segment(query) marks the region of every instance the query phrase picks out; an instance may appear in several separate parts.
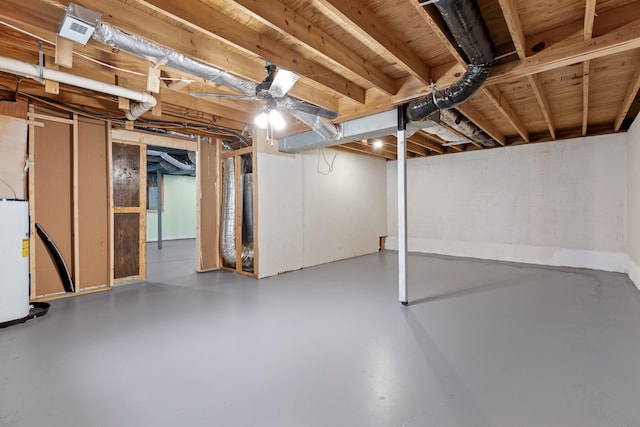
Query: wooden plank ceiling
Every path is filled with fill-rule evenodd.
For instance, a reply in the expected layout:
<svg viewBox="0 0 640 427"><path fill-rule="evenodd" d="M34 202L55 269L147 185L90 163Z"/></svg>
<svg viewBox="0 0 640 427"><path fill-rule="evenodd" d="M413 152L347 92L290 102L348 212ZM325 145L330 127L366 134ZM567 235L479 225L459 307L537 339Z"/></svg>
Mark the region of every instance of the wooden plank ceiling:
<svg viewBox="0 0 640 427"><path fill-rule="evenodd" d="M100 13L106 23L257 83L265 77L264 62L269 61L302 76L290 93L294 97L340 112L335 124L382 111L429 93L433 81L437 89L450 85L465 71L465 63L432 6L417 7L418 0L199 0L180 2L169 0L76 0L77 4ZM626 130L640 109L640 1L618 0L477 0L499 54L503 56L483 87L457 109L502 146L622 131ZM143 119L169 121L145 125L181 130L186 122L200 125L188 132L225 135L217 127L246 133L263 104L259 101L191 97L191 91L234 93L228 89L164 66L161 70L160 108L146 114ZM37 64L39 37L46 57L54 57L56 34L67 0L4 0L0 13L0 55ZM150 62L92 40L85 46L74 44L73 66L67 72L143 91ZM18 86L20 92L122 119L116 98L61 85L57 95L36 82L0 73L0 94L7 99ZM420 131L409 139L409 156L417 157L484 149L479 143L449 146L435 136ZM342 149L395 160L395 137L389 136L381 148L374 148L370 141L356 141L341 145ZM308 129L292 116L286 115L288 126L279 136ZM188 86L170 79L190 78Z"/></svg>

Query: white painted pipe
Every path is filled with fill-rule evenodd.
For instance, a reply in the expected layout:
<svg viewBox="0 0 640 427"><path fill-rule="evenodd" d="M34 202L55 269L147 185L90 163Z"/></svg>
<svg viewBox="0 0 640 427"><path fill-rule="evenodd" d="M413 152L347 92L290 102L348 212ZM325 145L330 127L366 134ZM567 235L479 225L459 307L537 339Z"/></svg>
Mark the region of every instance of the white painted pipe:
<svg viewBox="0 0 640 427"><path fill-rule="evenodd" d="M132 100L139 103L131 105L130 110L126 116L128 120L135 120L141 115L152 108L157 104L157 100L148 93L135 91L115 85L71 74L65 72L42 67L38 65L0 56L0 71L6 72L26 77L37 80L45 79L99 92Z"/></svg>

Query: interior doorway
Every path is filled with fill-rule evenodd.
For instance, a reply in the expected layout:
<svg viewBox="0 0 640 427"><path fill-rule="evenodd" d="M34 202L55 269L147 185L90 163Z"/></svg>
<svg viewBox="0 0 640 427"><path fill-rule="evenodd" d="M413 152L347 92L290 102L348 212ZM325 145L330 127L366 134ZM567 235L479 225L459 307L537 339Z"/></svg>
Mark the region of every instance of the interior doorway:
<svg viewBox="0 0 640 427"><path fill-rule="evenodd" d="M147 281L159 281L174 274L185 274L180 269L190 265L194 272L196 267L197 199L197 180L196 175L197 165L196 152L178 148L149 145L147 149L147 177L146 181L147 215L146 243L147 247Z"/></svg>

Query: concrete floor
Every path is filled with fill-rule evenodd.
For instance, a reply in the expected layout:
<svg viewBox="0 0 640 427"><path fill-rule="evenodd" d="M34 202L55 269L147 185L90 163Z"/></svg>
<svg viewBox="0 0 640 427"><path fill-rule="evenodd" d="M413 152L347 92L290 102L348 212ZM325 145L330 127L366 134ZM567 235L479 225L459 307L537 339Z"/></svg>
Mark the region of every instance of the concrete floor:
<svg viewBox="0 0 640 427"><path fill-rule="evenodd" d="M640 426L640 293L625 275L586 270L548 268L421 255L410 256L410 307L397 304L395 253L380 253L302 270L258 281L223 272L193 273L193 241L167 242L161 253L149 245L149 282L119 287L112 291L52 302L49 315L0 331L0 426L8 426L350 426L438 426Z"/></svg>

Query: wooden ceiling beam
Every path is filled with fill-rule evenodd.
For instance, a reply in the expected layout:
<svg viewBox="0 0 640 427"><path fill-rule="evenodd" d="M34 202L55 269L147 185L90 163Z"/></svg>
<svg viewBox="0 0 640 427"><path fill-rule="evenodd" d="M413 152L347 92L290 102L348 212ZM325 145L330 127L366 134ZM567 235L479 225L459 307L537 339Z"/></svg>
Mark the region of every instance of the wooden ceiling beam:
<svg viewBox="0 0 640 427"><path fill-rule="evenodd" d="M553 48L547 49L524 59L496 66L486 82L490 85L500 84L525 77L529 75L551 70L602 57L640 48L640 21L635 21L606 34L587 41L582 40L577 42L572 40L557 43Z"/></svg>
<svg viewBox="0 0 640 427"><path fill-rule="evenodd" d="M375 43L381 47L411 74L426 85L430 85L431 70L403 41L399 39L389 27L375 16L367 6L358 0L313 0L315 4L324 10L356 36L368 44Z"/></svg>
<svg viewBox="0 0 640 427"><path fill-rule="evenodd" d="M481 112L476 109L468 102L458 105L454 107L470 120L481 128L484 132L490 136L502 146L506 146L506 138Z"/></svg>
<svg viewBox="0 0 640 427"><path fill-rule="evenodd" d="M229 44L250 54L256 55L302 76L306 76L331 90L337 94L348 97L360 103L365 103L365 90L320 64L311 61L299 55L292 55L290 47L267 37L247 27L240 29L237 21L216 9L201 2L177 2L173 0L135 0L135 2L182 24L191 29L207 36Z"/></svg>
<svg viewBox="0 0 640 427"><path fill-rule="evenodd" d="M500 6L508 26L512 40L519 58L526 59L526 40L517 8L515 0L499 0ZM533 74L528 76L528 80L541 111L542 112L551 135L555 138L555 131L551 117L549 105L546 96L537 76ZM527 133L526 137L519 130L520 135L526 140L530 139Z"/></svg>
<svg viewBox="0 0 640 427"><path fill-rule="evenodd" d="M418 131L411 136L407 138L408 141L419 146L426 148L437 153L442 154L446 153L446 148L441 145L443 144L434 142L425 135L423 131Z"/></svg>
<svg viewBox="0 0 640 427"><path fill-rule="evenodd" d="M556 133L551 114L550 104L549 103L543 88L538 75L534 74L527 77L530 85L542 112L544 117L551 136L554 140L556 137Z"/></svg>
<svg viewBox="0 0 640 427"><path fill-rule="evenodd" d="M589 97L590 67L591 60L587 60L583 62L583 110L582 131L582 135L586 137L588 124ZM592 38L595 15L596 15L596 0L586 0L583 34L583 39L586 41Z"/></svg>
<svg viewBox="0 0 640 427"><path fill-rule="evenodd" d="M366 145L356 142L347 143L337 146L342 147L349 150L367 154L392 160L396 160L397 156L395 154L391 154L384 151L376 150Z"/></svg>
<svg viewBox="0 0 640 427"><path fill-rule="evenodd" d="M216 40L195 34L116 0L83 0L83 6L102 14L104 21L129 33L134 34L164 46L168 46L190 57L249 80L259 82L265 77L264 62L233 50L230 46L223 47L222 43ZM27 2L19 0L3 0L3 6L0 10L0 18L49 40L55 40L55 36L67 2L66 0L35 0ZM322 91L300 80L289 93L298 98L337 111L338 99L328 91ZM86 48L76 44L74 50L80 52L93 48L102 51L108 58L106 62L114 58L126 58L145 63L145 70L150 62L123 52L114 54L111 47L90 39Z"/></svg>
<svg viewBox="0 0 640 427"><path fill-rule="evenodd" d="M636 69L633 77L626 93L626 95L622 103L614 124L613 131L618 132L619 131L623 122L627 115L632 104L640 89L640 64L636 68Z"/></svg>
<svg viewBox="0 0 640 427"><path fill-rule="evenodd" d="M268 2L257 0L235 0L231 1L246 14L275 30L282 33L311 50L318 55L362 78L388 95L393 95L397 92L395 81L386 75L379 69L355 54L341 43L314 24L279 1L273 0Z"/></svg>
<svg viewBox="0 0 640 427"><path fill-rule="evenodd" d="M525 141L529 142L529 134L519 116L515 112L505 98L503 93L495 87L483 87L481 91L509 122L512 126Z"/></svg>
<svg viewBox="0 0 640 427"><path fill-rule="evenodd" d="M526 42L525 37L515 1L516 0L498 0L504 16L513 42L519 58L523 60L526 56Z"/></svg>

